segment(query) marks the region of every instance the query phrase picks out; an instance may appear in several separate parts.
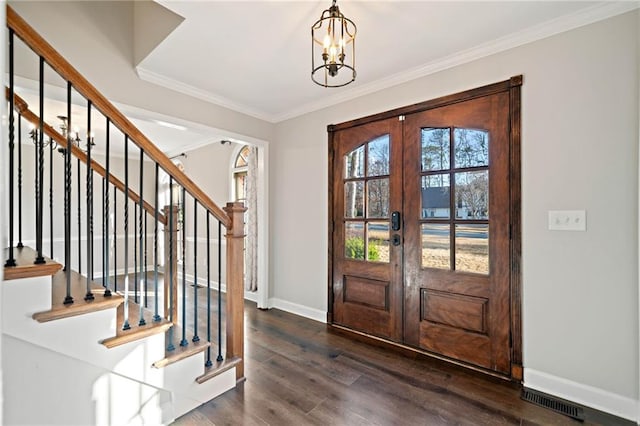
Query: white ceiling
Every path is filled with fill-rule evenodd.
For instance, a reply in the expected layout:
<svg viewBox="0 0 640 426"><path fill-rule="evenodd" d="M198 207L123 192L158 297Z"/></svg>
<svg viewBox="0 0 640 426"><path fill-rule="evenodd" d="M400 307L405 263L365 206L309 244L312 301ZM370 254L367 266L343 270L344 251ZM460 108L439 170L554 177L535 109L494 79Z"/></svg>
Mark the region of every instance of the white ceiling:
<svg viewBox="0 0 640 426"><path fill-rule="evenodd" d="M358 28L356 48L357 81L343 88L323 88L313 83L310 77L311 61L310 27L330 5L330 1L177 1L157 0L161 4L186 19L137 66L138 74L142 78L268 121L277 122L449 67L620 13L637 7L637 2L523 1L490 2L472 1L367 1L339 0L338 4L343 14L354 21Z"/></svg>

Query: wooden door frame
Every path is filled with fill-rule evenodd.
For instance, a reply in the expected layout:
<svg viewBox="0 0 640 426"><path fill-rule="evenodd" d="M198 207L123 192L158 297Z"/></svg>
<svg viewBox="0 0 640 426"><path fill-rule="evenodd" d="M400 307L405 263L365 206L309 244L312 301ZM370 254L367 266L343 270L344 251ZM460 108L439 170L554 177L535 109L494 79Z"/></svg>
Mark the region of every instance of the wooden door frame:
<svg viewBox="0 0 640 426"><path fill-rule="evenodd" d="M333 187L335 159L334 154L334 136L336 131L370 123L371 122L410 114L457 103L502 92L509 92L509 112L510 116L509 147L510 153L509 176L511 181L509 202L511 226L510 255L510 312L511 380L522 381L523 376L522 359L522 306L521 289L522 283L521 260L522 233L521 214L521 88L523 81L522 74L507 80L473 89L411 105L337 124L328 125L328 240L328 300L327 323L333 326L333 235L334 229L333 212Z"/></svg>

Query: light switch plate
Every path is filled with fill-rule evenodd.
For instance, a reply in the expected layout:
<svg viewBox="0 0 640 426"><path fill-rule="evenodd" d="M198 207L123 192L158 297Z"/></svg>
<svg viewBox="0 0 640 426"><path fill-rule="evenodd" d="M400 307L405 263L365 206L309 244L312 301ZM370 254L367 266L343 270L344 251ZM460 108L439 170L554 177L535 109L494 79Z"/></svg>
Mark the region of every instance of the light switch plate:
<svg viewBox="0 0 640 426"><path fill-rule="evenodd" d="M554 210L548 212L548 230L571 231L586 231L586 210Z"/></svg>

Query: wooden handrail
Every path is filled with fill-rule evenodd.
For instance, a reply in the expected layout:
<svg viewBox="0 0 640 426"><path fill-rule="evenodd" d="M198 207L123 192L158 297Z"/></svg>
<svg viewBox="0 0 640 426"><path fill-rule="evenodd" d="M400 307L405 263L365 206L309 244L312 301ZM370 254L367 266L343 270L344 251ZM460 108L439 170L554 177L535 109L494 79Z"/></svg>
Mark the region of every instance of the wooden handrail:
<svg viewBox="0 0 640 426"><path fill-rule="evenodd" d="M39 126L39 117L29 109L28 104L21 97L14 93L14 101L15 109L20 113L22 117L36 126ZM67 138L56 131L53 127L44 122L44 133L55 141L60 146L67 148L68 144ZM86 153L72 143L71 153L86 164L88 159ZM125 190L125 184L112 174L109 174L108 181L124 194ZM107 177L106 170L98 163L92 159L90 164L92 169L105 179ZM153 217L155 213L155 208L150 204L143 200L143 208ZM137 193L129 189L128 193L131 200L137 204L141 201ZM164 225L167 225L167 219L162 213L158 212L158 221ZM10 96L10 89L6 87L6 96L8 100Z"/></svg>
<svg viewBox="0 0 640 426"><path fill-rule="evenodd" d="M141 132L65 59L25 21L7 4L6 16L7 26L38 55L44 58L48 65L67 81L71 83L75 90L87 99L124 134L128 135L131 141L140 148L181 186L218 220L228 229L231 225L231 220L227 213L215 204L205 192L195 184L160 150Z"/></svg>

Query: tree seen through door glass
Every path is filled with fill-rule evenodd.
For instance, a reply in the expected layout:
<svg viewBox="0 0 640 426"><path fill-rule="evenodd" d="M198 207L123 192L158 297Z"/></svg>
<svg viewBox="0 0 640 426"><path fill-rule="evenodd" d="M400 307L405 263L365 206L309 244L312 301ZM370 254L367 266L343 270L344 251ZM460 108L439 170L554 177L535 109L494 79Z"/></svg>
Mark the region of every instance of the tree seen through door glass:
<svg viewBox="0 0 640 426"><path fill-rule="evenodd" d="M487 166L489 157L489 132L482 130L469 129L461 128L454 128L454 144L455 168L465 168Z"/></svg>
<svg viewBox="0 0 640 426"><path fill-rule="evenodd" d="M389 174L389 135L385 135L372 140L368 144L367 176L371 177L374 176L383 176Z"/></svg>
<svg viewBox="0 0 640 426"><path fill-rule="evenodd" d="M456 219L486 220L489 216L489 199L488 170L474 172L463 172L455 174L455 190L456 212Z"/></svg>
<svg viewBox="0 0 640 426"><path fill-rule="evenodd" d="M364 181L351 181L345 183L344 195L345 197L344 204L345 202L345 218L360 218L364 217Z"/></svg>
<svg viewBox="0 0 640 426"><path fill-rule="evenodd" d="M367 216L369 218L389 218L389 178L383 178L381 179L372 179L367 182L367 203L368 207Z"/></svg>
<svg viewBox="0 0 640 426"><path fill-rule="evenodd" d="M432 171L445 170L450 168L450 128L423 128L421 131L421 148L422 156L421 167L422 171Z"/></svg>
<svg viewBox="0 0 640 426"><path fill-rule="evenodd" d="M357 178L364 177L365 153L365 149L363 145L359 147L345 156L345 178Z"/></svg>

